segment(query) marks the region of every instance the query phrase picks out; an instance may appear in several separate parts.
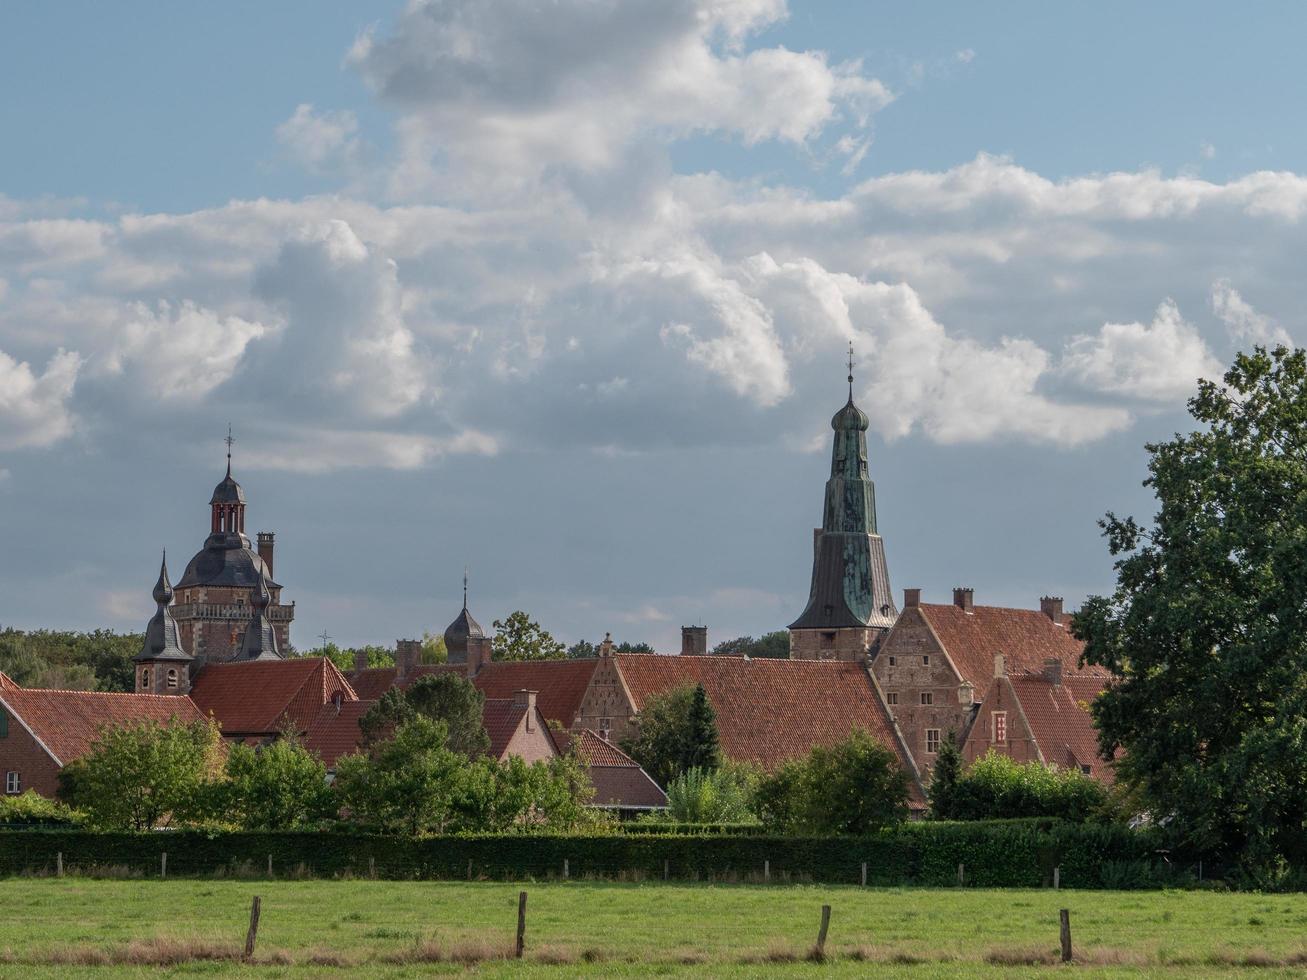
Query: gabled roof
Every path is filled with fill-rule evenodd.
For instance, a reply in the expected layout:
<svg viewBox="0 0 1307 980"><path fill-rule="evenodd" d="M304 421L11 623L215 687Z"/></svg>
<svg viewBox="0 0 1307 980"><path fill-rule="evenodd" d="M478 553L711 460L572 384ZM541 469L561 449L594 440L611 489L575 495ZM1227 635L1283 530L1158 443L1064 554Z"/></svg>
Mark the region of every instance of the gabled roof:
<svg viewBox="0 0 1307 980"><path fill-rule="evenodd" d="M667 805L667 795L642 768L637 762L611 743L589 729L582 729L574 734L563 731L556 731L552 733L560 752L575 750L581 762L585 765L595 791L592 803L597 806L642 809L661 808Z"/></svg>
<svg viewBox="0 0 1307 980"><path fill-rule="evenodd" d="M182 723L201 721L205 718L186 696L73 691L19 688L11 682L0 688L0 704L32 732L61 766L87 754L103 728L148 721L164 724L174 719Z"/></svg>
<svg viewBox="0 0 1307 980"><path fill-rule="evenodd" d="M1068 768L1088 765L1094 778L1110 782L1113 776L1113 767L1099 756L1097 731L1088 707L1107 686L1107 679L1093 676L1064 676L1062 684L1052 685L1044 676L1033 674L1008 676L1018 701L1045 762Z"/></svg>
<svg viewBox="0 0 1307 980"><path fill-rule="evenodd" d="M503 759L513 738L520 729L528 711L527 706L510 699L487 698L484 703L483 724L490 740L489 755L496 759ZM534 730L556 751L557 745L537 704Z"/></svg>
<svg viewBox="0 0 1307 980"><path fill-rule="evenodd" d="M1062 663L1064 675L1080 674L1108 679L1108 673L1100 666L1077 670L1083 646L1063 625L1055 623L1041 611L976 605L969 612L954 604L923 604L919 608L963 678L974 686L976 700L983 700L993 679L995 654L1003 654L1008 674L1042 671L1045 659L1057 659Z"/></svg>
<svg viewBox="0 0 1307 980"><path fill-rule="evenodd" d="M370 700L346 701L337 704L331 701L322 706L317 716L309 725L304 738L304 747L319 756L327 768L333 768L340 757L355 752L359 746L362 738L359 721L377 702Z"/></svg>
<svg viewBox="0 0 1307 980"><path fill-rule="evenodd" d="M328 658L296 658L288 660L258 660L206 664L193 683L190 696L203 715L213 714L227 736L280 732L287 724L303 733L318 716L321 708L338 692L345 701L358 701L356 693L333 663Z"/></svg>
<svg viewBox="0 0 1307 980"><path fill-rule="evenodd" d="M349 671L345 675L351 686L362 700L377 700L398 683L398 667L370 668ZM443 673L466 674L466 668L461 665L437 664L424 664L413 667L398 684L404 689L420 677Z"/></svg>
<svg viewBox="0 0 1307 980"><path fill-rule="evenodd" d="M520 690L537 690L537 706L546 719L560 722L565 728L574 725L583 699L598 662L598 657L549 661L493 661L483 665L473 679L473 683L489 698L510 699Z"/></svg>
<svg viewBox="0 0 1307 980"><path fill-rule="evenodd" d="M916 771L897 737L893 723L862 665L850 662L699 656L675 656L618 654L613 657L639 712L649 697L682 686L702 683L716 714L722 752L732 760L754 762L770 770L789 759L807 754L815 745L832 745L846 738L855 729L863 729L895 752L909 774Z"/></svg>

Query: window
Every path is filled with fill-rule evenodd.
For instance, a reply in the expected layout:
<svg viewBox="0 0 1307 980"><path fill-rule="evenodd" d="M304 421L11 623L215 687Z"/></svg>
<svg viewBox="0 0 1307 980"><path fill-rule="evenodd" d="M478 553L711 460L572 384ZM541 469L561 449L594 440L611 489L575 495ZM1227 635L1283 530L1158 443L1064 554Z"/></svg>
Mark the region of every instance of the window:
<svg viewBox="0 0 1307 980"><path fill-rule="evenodd" d="M920 694L920 701L921 705L926 706L933 705L933 692L925 691Z"/></svg>
<svg viewBox="0 0 1307 980"><path fill-rule="evenodd" d="M929 666L930 662L930 655L922 655L922 662L923 666Z"/></svg>
<svg viewBox="0 0 1307 980"><path fill-rule="evenodd" d="M6 793L13 795L19 794L21 790L20 781L20 773L17 771L9 771L6 775Z"/></svg>
<svg viewBox="0 0 1307 980"><path fill-rule="evenodd" d="M820 635L820 648L828 650L833 649L835 645L836 632L822 632Z"/></svg>
<svg viewBox="0 0 1307 980"><path fill-rule="evenodd" d="M141 675L141 687L147 689L150 687L150 672L149 668L142 668Z"/></svg>
<svg viewBox="0 0 1307 980"><path fill-rule="evenodd" d="M888 656L888 666L896 666L896 656Z"/></svg>
<svg viewBox="0 0 1307 980"><path fill-rule="evenodd" d="M938 753L940 744L940 729L926 729L926 753L931 754Z"/></svg>
<svg viewBox="0 0 1307 980"><path fill-rule="evenodd" d="M178 686L178 672L176 668L168 668L166 678L166 684L169 689L176 689Z"/></svg>
<svg viewBox="0 0 1307 980"><path fill-rule="evenodd" d="M1087 765L1083 765L1079 767L1084 775L1091 775L1091 766Z"/></svg>
<svg viewBox="0 0 1307 980"><path fill-rule="evenodd" d="M898 704L898 692L887 692L886 696L888 705L894 706Z"/></svg>
<svg viewBox="0 0 1307 980"><path fill-rule="evenodd" d="M996 743L1005 743L1007 740L1007 712L994 712L992 716L993 720L993 741Z"/></svg>

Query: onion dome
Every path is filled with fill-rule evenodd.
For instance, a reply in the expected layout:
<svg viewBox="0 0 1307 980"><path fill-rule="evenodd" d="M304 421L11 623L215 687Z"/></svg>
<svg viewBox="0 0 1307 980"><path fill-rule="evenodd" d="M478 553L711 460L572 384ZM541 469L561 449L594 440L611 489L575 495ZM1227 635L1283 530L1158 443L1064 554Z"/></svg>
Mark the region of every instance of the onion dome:
<svg viewBox="0 0 1307 980"><path fill-rule="evenodd" d="M181 660L188 661L193 658L182 648L178 625L172 615L169 607L173 597L173 590L166 570L166 552L161 565L159 578L152 590L158 609L147 625L142 650L132 659L137 662L164 660Z"/></svg>
<svg viewBox="0 0 1307 980"><path fill-rule="evenodd" d="M851 394L848 402L832 417L831 424L832 429L838 432L843 431L853 431L866 432L869 426L869 417L854 405Z"/></svg>

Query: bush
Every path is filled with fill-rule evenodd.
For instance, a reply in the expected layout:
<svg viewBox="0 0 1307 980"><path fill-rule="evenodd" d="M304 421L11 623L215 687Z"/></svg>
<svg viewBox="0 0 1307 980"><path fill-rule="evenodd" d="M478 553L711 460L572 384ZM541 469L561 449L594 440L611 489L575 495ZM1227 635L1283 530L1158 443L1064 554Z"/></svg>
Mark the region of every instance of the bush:
<svg viewBox="0 0 1307 980"><path fill-rule="evenodd" d="M981 820L1033 817L1054 817L1076 822L1084 821L1107 810L1108 793L1101 784L1076 769L1062 769L1039 762L1018 763L1007 756L991 752L955 776L946 794L932 785L932 815L938 819Z"/></svg>
<svg viewBox="0 0 1307 980"><path fill-rule="evenodd" d="M668 807L665 812L652 814L645 818L650 822L673 822L689 824L733 824L758 823L754 811L754 794L760 775L760 770L744 764L728 763L717 769L693 768L672 780L667 789Z"/></svg>
<svg viewBox="0 0 1307 980"><path fill-rule="evenodd" d="M65 805L38 795L34 791L28 790L20 795L14 796L0 796L0 826L9 825L36 825L55 826L60 825L71 826L80 822L80 815Z"/></svg>

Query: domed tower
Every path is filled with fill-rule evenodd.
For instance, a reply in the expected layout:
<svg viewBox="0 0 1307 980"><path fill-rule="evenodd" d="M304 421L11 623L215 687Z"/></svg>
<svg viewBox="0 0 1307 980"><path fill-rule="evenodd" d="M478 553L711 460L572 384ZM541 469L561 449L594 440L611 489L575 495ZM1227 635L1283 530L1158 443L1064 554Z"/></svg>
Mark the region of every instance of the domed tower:
<svg viewBox="0 0 1307 980"><path fill-rule="evenodd" d="M237 658L251 615L251 609L261 578L270 598L264 614L275 632L279 650L290 648L289 629L294 617L294 604L281 604L281 585L273 580L272 561L274 535L270 532L260 532L257 553L245 533L246 496L242 487L232 476L231 447L233 440L227 436L227 469L224 478L214 489L210 501L210 533L201 550L191 559L176 587L176 603L173 612L181 631L182 644L200 661L224 661Z"/></svg>
<svg viewBox="0 0 1307 980"><path fill-rule="evenodd" d="M133 658L136 674L135 691L140 693L187 695L190 689L192 657L183 649L179 627L169 608L174 594L167 570L165 553L153 594L158 609L147 625L142 651Z"/></svg>
<svg viewBox="0 0 1307 980"><path fill-rule="evenodd" d="M282 659L275 630L268 618L267 612L271 603L271 598L265 572L260 568L258 582L251 595L251 614L243 636L237 660L259 660Z"/></svg>
<svg viewBox="0 0 1307 980"><path fill-rule="evenodd" d="M831 473L826 485L823 525L814 531L814 559L809 602L800 617L790 625L790 655L796 659L860 660L870 655L898 616L892 597L883 541L877 530L874 483L868 477L866 434L869 418L853 403L852 345L849 346L849 400L830 421L834 433Z"/></svg>
<svg viewBox="0 0 1307 980"><path fill-rule="evenodd" d="M444 632L448 663L466 666L468 675L472 676L478 671L481 665L491 660L491 641L482 628L469 613L467 601L468 597L468 577L465 571L463 586L463 605L460 613Z"/></svg>

